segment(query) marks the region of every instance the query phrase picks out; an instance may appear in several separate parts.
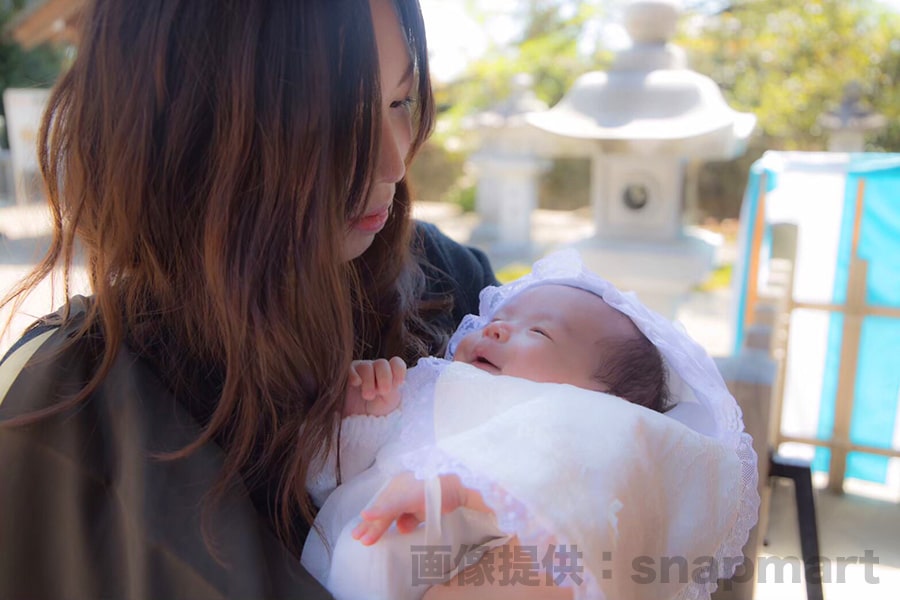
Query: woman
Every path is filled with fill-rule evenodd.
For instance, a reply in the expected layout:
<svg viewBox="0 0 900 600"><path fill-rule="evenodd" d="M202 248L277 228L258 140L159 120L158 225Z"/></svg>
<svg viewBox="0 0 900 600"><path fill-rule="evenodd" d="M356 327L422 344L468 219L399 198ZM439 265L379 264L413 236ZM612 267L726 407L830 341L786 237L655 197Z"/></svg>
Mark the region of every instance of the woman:
<svg viewBox="0 0 900 600"><path fill-rule="evenodd" d="M268 0L95 0L86 7L78 56L51 96L38 148L55 224L53 247L28 279L2 303L14 304L58 266L67 275L80 250L88 268L93 293L38 323L4 360L2 377L9 385L0 414L0 598L214 598L327 597L296 560L315 512L304 488L308 466L336 437L350 360L398 354L409 361L436 349L461 315L475 310L477 291L494 279L483 257L454 244L433 228L411 224L404 168L431 130L433 114L423 27L417 0Z"/></svg>

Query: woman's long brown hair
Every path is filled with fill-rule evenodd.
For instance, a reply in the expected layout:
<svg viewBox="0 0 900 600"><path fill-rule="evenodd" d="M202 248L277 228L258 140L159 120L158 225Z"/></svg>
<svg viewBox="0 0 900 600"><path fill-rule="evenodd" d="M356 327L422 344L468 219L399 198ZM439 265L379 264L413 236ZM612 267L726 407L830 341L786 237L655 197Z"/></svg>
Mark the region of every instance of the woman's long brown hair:
<svg viewBox="0 0 900 600"><path fill-rule="evenodd" d="M41 131L39 154L55 225L54 240L46 257L3 304L15 303L61 265L66 281L79 244L87 264L94 298L81 331L101 331L105 346L92 379L78 396L12 423L21 424L64 411L85 401L107 375L123 340L141 355L162 343L172 357L159 374L175 392L198 364L222 376L207 426L195 443L168 456L180 459L212 439L223 444L224 470L213 497L219 497L241 478L263 475L279 482L278 533L285 542L292 543L292 522L301 515L311 522L313 514L304 486L309 464L331 444L342 407L349 362L354 358L399 355L410 359L425 353L434 340L416 305L423 279L410 250L409 193L401 182L390 221L368 252L352 263L340 263L347 222L363 209L377 156L380 109L379 66L368 0L140 0L97 0L87 7L77 56L52 93ZM431 132L433 113L423 24L417 0L394 0L418 75L413 153Z"/></svg>

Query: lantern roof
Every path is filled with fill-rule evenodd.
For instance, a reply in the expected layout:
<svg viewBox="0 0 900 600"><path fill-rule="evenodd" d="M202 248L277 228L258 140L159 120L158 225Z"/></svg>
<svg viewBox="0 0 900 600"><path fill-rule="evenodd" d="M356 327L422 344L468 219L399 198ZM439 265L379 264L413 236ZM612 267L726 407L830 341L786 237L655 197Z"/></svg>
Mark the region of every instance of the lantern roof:
<svg viewBox="0 0 900 600"><path fill-rule="evenodd" d="M582 139L628 141L674 141L713 136L730 147L743 148L756 123L755 115L735 111L727 104L717 84L710 78L687 68L683 50L668 42L674 33L679 12L678 3L672 0L637 0L626 6L625 25L632 40L631 47L619 52L609 72L592 71L579 77L560 102L549 110L529 114L527 119L533 126L562 136ZM726 149L723 154L736 154Z"/></svg>

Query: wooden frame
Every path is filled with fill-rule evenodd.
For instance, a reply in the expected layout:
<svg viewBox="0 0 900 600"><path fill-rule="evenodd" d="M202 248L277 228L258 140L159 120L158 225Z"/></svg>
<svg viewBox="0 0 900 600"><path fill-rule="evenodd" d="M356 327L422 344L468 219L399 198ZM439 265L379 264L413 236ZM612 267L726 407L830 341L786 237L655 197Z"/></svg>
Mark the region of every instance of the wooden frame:
<svg viewBox="0 0 900 600"><path fill-rule="evenodd" d="M865 179L860 179L856 192L853 228L846 300L845 304L797 302L793 299L793 277L791 277L784 298L784 329L780 346L776 353L781 355L781 364L776 385L774 413L774 444L776 448L782 443L793 442L828 448L831 452L828 487L832 491L842 493L848 454L853 451L900 459L900 449L874 447L852 443L850 439L850 428L853 410L859 348L863 323L866 317L877 316L900 318L900 308L870 305L866 301L868 263L858 256L865 189ZM840 368L835 403L835 415L831 437L827 440L782 434L780 430L790 323L790 316L796 309L810 309L844 314L840 356ZM748 283L745 322L753 317L755 308L760 301L758 283L762 239L765 228L765 173L760 179L760 190L748 264Z"/></svg>

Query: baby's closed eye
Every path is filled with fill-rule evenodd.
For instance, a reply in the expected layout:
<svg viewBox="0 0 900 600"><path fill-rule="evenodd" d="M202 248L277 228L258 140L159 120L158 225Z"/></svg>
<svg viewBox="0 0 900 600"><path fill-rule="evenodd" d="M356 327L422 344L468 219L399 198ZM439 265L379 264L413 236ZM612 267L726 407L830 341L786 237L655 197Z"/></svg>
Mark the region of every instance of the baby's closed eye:
<svg viewBox="0 0 900 600"><path fill-rule="evenodd" d="M535 333L544 337L548 339L552 339L551 335L545 329L538 327L533 327L532 329L531 327L531 332Z"/></svg>

